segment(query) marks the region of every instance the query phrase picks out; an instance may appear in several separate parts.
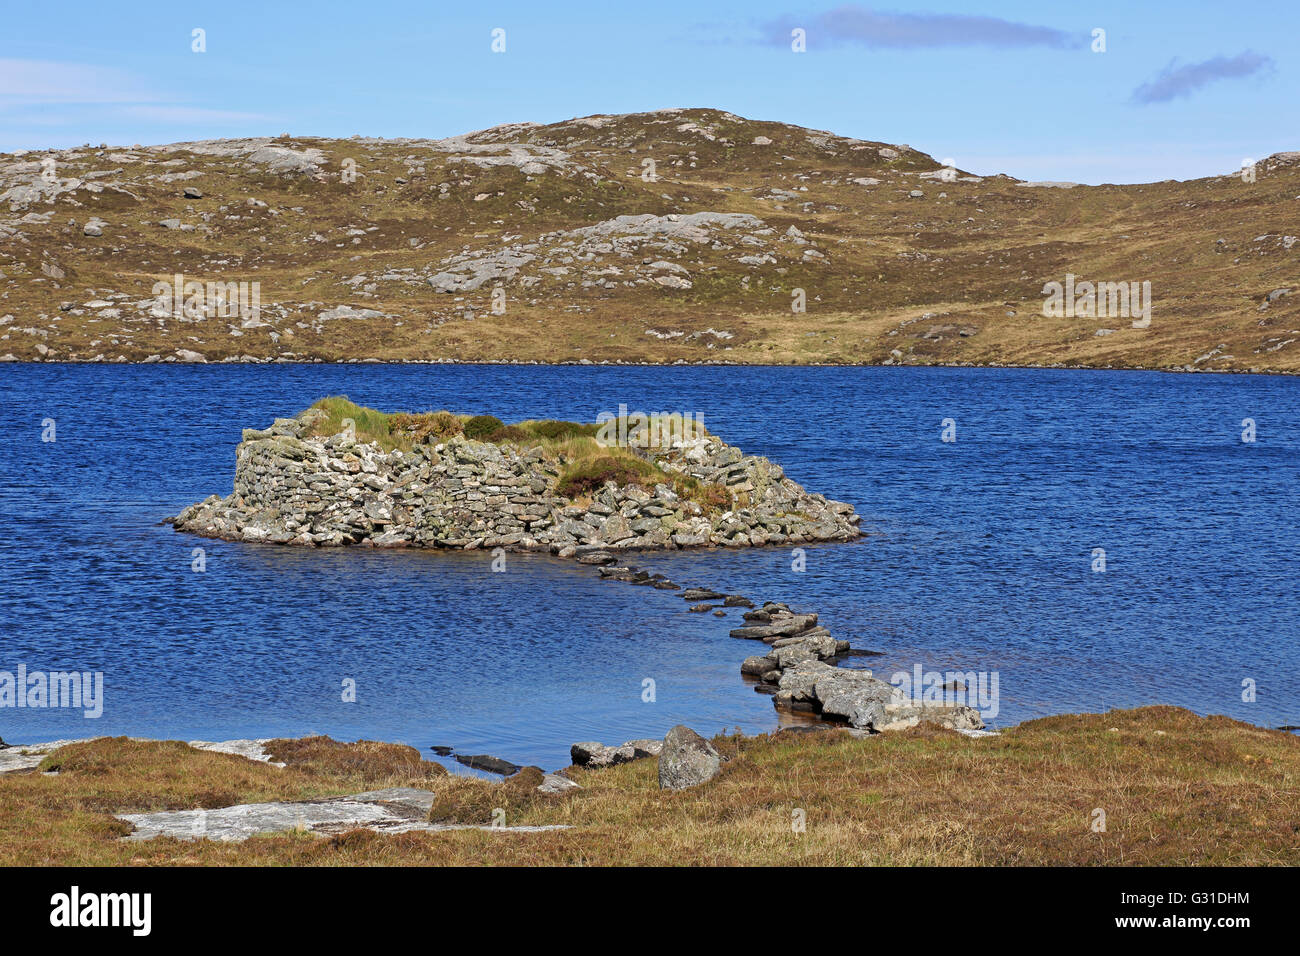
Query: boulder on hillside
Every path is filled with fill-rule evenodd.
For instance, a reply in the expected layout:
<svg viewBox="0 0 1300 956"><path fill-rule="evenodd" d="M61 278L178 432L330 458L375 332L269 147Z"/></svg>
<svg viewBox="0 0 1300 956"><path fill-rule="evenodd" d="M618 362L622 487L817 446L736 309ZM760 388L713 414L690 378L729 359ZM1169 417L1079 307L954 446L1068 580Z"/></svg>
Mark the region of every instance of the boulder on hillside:
<svg viewBox="0 0 1300 956"><path fill-rule="evenodd" d="M696 786L712 779L720 773L722 760L719 754L712 744L684 725L677 725L670 730L664 739L658 763L658 781L661 789L680 790Z"/></svg>

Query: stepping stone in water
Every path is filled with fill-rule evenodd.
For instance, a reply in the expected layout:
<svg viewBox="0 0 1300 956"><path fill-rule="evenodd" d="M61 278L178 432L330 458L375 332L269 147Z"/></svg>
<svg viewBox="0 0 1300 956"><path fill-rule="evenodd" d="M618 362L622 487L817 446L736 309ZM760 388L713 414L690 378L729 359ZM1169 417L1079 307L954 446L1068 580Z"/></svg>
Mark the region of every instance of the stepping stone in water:
<svg viewBox="0 0 1300 956"><path fill-rule="evenodd" d="M507 776L512 775L520 770L519 766L505 760L489 755L457 755L453 758L463 765L476 769Z"/></svg>

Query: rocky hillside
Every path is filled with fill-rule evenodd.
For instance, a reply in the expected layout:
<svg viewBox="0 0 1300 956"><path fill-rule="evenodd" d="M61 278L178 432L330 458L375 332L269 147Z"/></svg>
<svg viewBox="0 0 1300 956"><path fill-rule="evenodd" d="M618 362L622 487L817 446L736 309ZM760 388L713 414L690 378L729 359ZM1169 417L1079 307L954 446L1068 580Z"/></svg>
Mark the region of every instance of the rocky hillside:
<svg viewBox="0 0 1300 956"><path fill-rule="evenodd" d="M593 117L549 125L517 124L440 140L276 138L0 154L0 358L65 361L324 361L369 359L495 361L1047 364L1296 371L1300 362L1300 153L1279 153L1257 164L1252 182L1235 172L1198 181L1095 187L971 175L908 147L863 141L705 108ZM1151 283L1151 323L1135 329L1128 314L1043 316L1046 283Z"/></svg>

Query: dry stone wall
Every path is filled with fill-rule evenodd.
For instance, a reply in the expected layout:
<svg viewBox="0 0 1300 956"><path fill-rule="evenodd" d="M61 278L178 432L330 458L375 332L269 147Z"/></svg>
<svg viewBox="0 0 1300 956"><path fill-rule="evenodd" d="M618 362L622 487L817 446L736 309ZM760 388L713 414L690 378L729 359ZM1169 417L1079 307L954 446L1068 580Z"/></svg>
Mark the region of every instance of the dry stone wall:
<svg viewBox="0 0 1300 956"><path fill-rule="evenodd" d="M580 504L555 492L563 463L545 449L467 440L461 435L440 444L388 451L343 432L327 437L308 437L314 413L312 409L295 419L278 419L266 430L246 429L237 450L233 492L224 498L213 495L171 519L176 530L232 540L318 546L358 544L383 547L490 548L549 551L567 557L608 549L663 549L708 546L734 547L850 540L858 536L858 516L851 505L808 492L786 476L780 466L709 436L680 440L652 455L659 467L726 490L735 508L710 508L680 496L665 483L651 489L610 483Z"/></svg>

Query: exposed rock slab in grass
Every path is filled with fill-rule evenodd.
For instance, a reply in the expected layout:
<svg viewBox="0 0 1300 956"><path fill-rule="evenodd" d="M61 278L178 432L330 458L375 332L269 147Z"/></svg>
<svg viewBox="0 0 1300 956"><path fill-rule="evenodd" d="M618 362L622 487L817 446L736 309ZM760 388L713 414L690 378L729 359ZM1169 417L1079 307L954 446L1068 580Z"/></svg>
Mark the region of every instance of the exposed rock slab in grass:
<svg viewBox="0 0 1300 956"><path fill-rule="evenodd" d="M255 835L298 830L323 836L360 828L392 833L416 831L431 832L466 829L499 830L505 832L535 832L568 828L562 825L506 827L427 823L426 818L436 798L432 792L411 788L392 788L347 796L313 801L246 804L211 810L166 811L151 813L122 814L118 817L136 828L126 839L139 841L165 836L183 840L207 839L226 842L247 840Z"/></svg>
<svg viewBox="0 0 1300 956"><path fill-rule="evenodd" d="M266 752L265 747L272 738L263 738L259 739L239 739L221 742L190 741L189 745L197 749L230 754L244 757L251 760L270 763L274 766L283 766L283 764L273 762L270 754Z"/></svg>
<svg viewBox="0 0 1300 956"><path fill-rule="evenodd" d="M51 753L63 747L99 738L79 738L22 745L11 745L5 749L0 749L0 773L34 769ZM271 738L258 739L240 739L220 742L192 741L187 743L196 749L241 756L251 760L270 763L274 766L284 766L280 763L273 763L264 748ZM146 738L130 738L136 740Z"/></svg>
<svg viewBox="0 0 1300 956"><path fill-rule="evenodd" d="M83 742L84 738L76 740L62 740L26 745L12 745L0 752L0 773L35 769L48 754L60 748L71 744Z"/></svg>
<svg viewBox="0 0 1300 956"><path fill-rule="evenodd" d="M537 788L538 792L549 794L555 794L581 788L579 784L560 773L544 773L542 782Z"/></svg>

